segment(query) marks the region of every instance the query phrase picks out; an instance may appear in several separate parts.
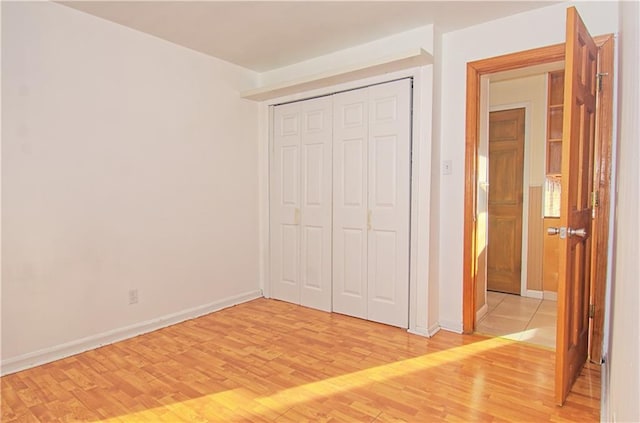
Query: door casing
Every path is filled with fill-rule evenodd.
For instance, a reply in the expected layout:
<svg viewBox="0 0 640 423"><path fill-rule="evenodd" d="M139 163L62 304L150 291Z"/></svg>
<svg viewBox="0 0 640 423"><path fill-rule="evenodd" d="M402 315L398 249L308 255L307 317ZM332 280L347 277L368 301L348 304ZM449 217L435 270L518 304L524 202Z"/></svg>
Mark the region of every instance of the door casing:
<svg viewBox="0 0 640 423"><path fill-rule="evenodd" d="M260 104L260 141L259 145L260 201L260 242L261 246L260 275L263 294L267 299L271 297L270 277L269 186L270 153L273 139L273 106L281 104L363 87L409 77L413 78L412 105L411 183L410 230L409 298L409 332L430 337L440 329L437 318L430 308L437 308L437 296L431 292L437 292L437 284L430 279L430 252L433 247L430 241L431 225L422 223L431 221L432 205L431 193L432 177L430 169L432 165L432 135L433 67L429 65L389 73L309 91L267 100Z"/></svg>
<svg viewBox="0 0 640 423"><path fill-rule="evenodd" d="M538 65L547 64L564 60L565 50L565 44L561 43L501 56L469 62L467 66L465 162L464 224L463 261L463 333L473 333L475 326L475 298L478 251L476 241L477 222L475 211L477 207L477 168L480 122L480 78L484 75ZM603 155L599 161L599 167L610 174L599 176L610 181L611 156ZM612 33L595 37L596 45L600 47L613 39ZM608 234L608 218L597 222L600 231ZM600 200L608 204L609 192L608 188L600 191ZM595 140L597 144L610 143L610 138L602 136ZM606 245L600 247L605 251L597 251L596 256L607 255ZM612 119L612 113L603 113L597 109L598 117L607 116ZM612 90L613 84L603 84L603 90ZM599 107L613 107L609 104L604 103ZM611 127L610 122L607 127Z"/></svg>

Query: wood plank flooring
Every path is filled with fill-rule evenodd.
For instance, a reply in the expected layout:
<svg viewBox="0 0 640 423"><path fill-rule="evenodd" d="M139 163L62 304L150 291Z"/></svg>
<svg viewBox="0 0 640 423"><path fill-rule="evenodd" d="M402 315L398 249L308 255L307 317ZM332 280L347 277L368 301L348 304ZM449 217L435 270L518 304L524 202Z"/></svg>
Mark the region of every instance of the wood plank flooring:
<svg viewBox="0 0 640 423"><path fill-rule="evenodd" d="M260 299L131 339L1 378L1 422L111 421L132 422L277 422L508 421L599 421L600 376L598 367L585 367L564 407L557 407L553 400L554 353L546 349L505 339L453 334L442 331L430 339L409 334L404 330L340 315L321 312L273 300Z"/></svg>

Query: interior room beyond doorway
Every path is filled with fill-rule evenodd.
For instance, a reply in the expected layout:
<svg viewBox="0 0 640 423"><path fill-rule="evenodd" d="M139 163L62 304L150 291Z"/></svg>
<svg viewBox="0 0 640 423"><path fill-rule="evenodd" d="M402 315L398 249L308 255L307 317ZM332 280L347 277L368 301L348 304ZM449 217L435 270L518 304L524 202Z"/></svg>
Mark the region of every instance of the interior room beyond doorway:
<svg viewBox="0 0 640 423"><path fill-rule="evenodd" d="M487 202L487 241L486 284L478 295L477 332L531 343L555 349L556 329L556 292L552 281L553 261L544 258L553 255L544 234L544 226L549 218L548 209L554 199L548 195L552 186L549 182L554 176L549 171L548 123L552 88L555 74L562 75L563 61L525 69L519 71L490 75L486 103L489 112L488 143L480 149L480 155L486 154L487 162L483 168L488 180L480 186L480 191L484 188L486 197L479 193L480 199L485 198ZM520 163L515 166L520 175L505 175L506 168L514 168L513 164L503 158L505 151L511 151L502 145L509 142L519 144ZM502 209L491 205L497 201L499 205L512 198L519 198L520 207L514 216L519 218L509 220ZM491 270L508 268L510 262L514 266L511 287L501 283L502 275ZM517 245L510 245L511 256L505 255L504 248L496 248L506 244L511 232L517 232ZM512 135L508 129L513 126L507 118L519 111L523 115ZM513 220L521 222L509 231L503 233L498 230L504 226L503 221ZM501 252L502 262L496 261L495 252ZM505 178L513 181L505 184ZM516 181L517 185L507 190Z"/></svg>

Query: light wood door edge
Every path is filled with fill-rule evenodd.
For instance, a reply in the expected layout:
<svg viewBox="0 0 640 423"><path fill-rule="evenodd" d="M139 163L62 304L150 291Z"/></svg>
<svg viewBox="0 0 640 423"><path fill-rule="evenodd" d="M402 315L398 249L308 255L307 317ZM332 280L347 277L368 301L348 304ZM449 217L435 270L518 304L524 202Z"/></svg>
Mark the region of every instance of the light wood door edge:
<svg viewBox="0 0 640 423"><path fill-rule="evenodd" d="M477 157L479 138L479 121L480 77L488 74L560 61L564 60L565 50L565 43L553 45L480 60L467 63L467 77L465 139L465 183L463 255L463 333L473 333L475 326L475 298L477 263L476 232L476 211L477 200L476 196L477 184ZM596 44L599 48L613 38L613 33L594 37ZM612 86L603 85L603 89L612 90ZM608 160L609 179L610 181L610 156ZM606 255L606 250L601 253Z"/></svg>
<svg viewBox="0 0 640 423"><path fill-rule="evenodd" d="M613 85L614 37L609 37L600 47L600 62L598 72L606 74L602 78L602 88L598 96L598 104L596 128L595 169L594 188L598 193L598 203L595 209L595 217L593 222L592 259L591 299L593 306L593 314L591 322L591 337L589 349L590 362L600 364L602 360L602 349L604 321L606 277L607 273L607 254L609 237L610 201L612 153Z"/></svg>

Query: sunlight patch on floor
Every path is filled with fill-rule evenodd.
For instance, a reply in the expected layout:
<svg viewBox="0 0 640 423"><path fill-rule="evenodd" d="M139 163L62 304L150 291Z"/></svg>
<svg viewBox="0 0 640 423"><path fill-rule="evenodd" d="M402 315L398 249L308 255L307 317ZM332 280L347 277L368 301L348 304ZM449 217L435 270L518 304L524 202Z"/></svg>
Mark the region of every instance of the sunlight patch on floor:
<svg viewBox="0 0 640 423"><path fill-rule="evenodd" d="M191 399L104 420L108 422L125 421L156 421L164 419L172 420L203 421L204 416L214 416L218 419L232 418L244 415L253 416L275 417L296 405L339 394L377 382L384 382L396 377L402 376L441 365L466 359L482 352L512 344L512 341L501 338L492 338L470 344L370 368L282 390L268 396L259 396L245 388L239 388Z"/></svg>

